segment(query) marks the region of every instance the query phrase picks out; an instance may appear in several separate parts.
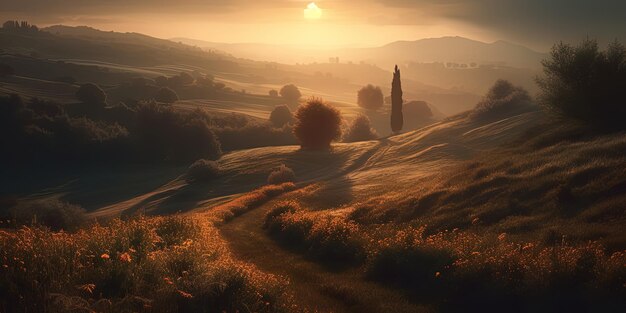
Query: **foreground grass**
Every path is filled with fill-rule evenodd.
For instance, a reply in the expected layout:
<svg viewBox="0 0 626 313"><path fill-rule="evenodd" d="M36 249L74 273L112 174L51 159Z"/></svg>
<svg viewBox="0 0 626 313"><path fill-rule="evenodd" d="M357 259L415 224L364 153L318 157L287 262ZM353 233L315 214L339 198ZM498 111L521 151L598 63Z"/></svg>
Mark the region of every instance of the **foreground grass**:
<svg viewBox="0 0 626 313"><path fill-rule="evenodd" d="M404 289L419 303L429 303L439 310L448 311L476 310L485 311L618 311L625 306L626 286L626 251L609 253L599 242L570 243L565 240L556 244L548 245L538 241L526 242L512 241L505 232L498 235L488 235L458 230L444 231L429 235L425 234L425 227L386 225L365 228L350 220L348 216L339 214L329 215L322 212L304 210L296 202L283 202L267 213L265 225L270 234L286 243L303 250L313 258L324 263L362 266L368 278Z"/></svg>
<svg viewBox="0 0 626 313"><path fill-rule="evenodd" d="M280 312L285 305L281 296L287 284L282 278L262 272L250 265L236 260L231 256L226 244L220 236L215 224L254 207L291 188L293 183L261 188L207 213L184 216L152 217L140 216L125 220L116 219L104 225L95 224L72 233L51 230L41 227L24 227L14 230L0 232L0 312L184 312Z"/></svg>

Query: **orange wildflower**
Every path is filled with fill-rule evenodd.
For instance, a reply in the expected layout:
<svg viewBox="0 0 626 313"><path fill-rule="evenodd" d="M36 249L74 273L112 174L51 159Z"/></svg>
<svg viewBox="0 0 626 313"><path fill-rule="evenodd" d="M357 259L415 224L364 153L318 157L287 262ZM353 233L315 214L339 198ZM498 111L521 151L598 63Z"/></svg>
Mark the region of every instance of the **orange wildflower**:
<svg viewBox="0 0 626 313"><path fill-rule="evenodd" d="M178 294L185 298L193 298L193 295L184 291L181 290L177 290Z"/></svg>
<svg viewBox="0 0 626 313"><path fill-rule="evenodd" d="M110 259L110 258L109 254L104 253L103 255L102 253L101 257L100 255L101 259Z"/></svg>
<svg viewBox="0 0 626 313"><path fill-rule="evenodd" d="M126 263L130 263L132 259L129 253L125 252L119 256L119 260Z"/></svg>

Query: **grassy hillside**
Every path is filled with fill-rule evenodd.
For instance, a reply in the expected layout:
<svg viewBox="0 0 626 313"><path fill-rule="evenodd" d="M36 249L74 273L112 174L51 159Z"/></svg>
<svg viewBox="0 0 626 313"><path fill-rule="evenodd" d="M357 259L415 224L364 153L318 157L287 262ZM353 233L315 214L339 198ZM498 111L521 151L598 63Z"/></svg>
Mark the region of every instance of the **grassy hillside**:
<svg viewBox="0 0 626 313"><path fill-rule="evenodd" d="M299 306L331 311L401 311L430 310L457 311L459 307L496 311L506 308L516 311L598 310L611 312L622 306L626 239L622 231L624 223L625 143L623 133L609 135L593 134L574 125L553 126L540 110L492 118L465 113L421 129L374 141L334 145L331 151L301 151L297 146L269 147L229 152L219 160L220 177L205 183L188 182L183 169L173 170L169 179L162 177L160 183L142 187L144 191L91 211L86 217L105 221L120 216L184 212L194 219L215 221L215 240L226 240L225 251L244 267L251 263L258 265L260 273L249 272L235 284L228 275L224 286L237 286L235 298L208 307L236 307L242 302L254 288L280 288L255 284L258 276L276 274L291 278L285 295L269 301L271 310L298 311ZM280 192L249 192L266 184L268 173L283 163L296 173L296 185ZM91 199L110 196L116 189L104 189L88 198L84 190L60 190L33 198L59 197L89 206ZM184 299L178 305L194 305L197 293L204 299L204 287L184 278L170 291ZM128 295L139 294L152 301L169 294L161 290L134 291L144 282L134 282L135 286L111 298L116 306ZM7 237L6 245L17 237L40 238L51 235L23 232ZM225 267L212 267L208 275L224 275ZM146 269L146 276L164 271L158 267ZM87 303L99 298L84 293ZM125 228L111 224L114 233ZM262 293L262 299L276 295ZM105 288L97 281L94 288ZM319 286L318 279L328 282Z"/></svg>
<svg viewBox="0 0 626 313"><path fill-rule="evenodd" d="M626 240L621 230L624 225L625 144L623 133L611 135L591 134L573 125L553 126L540 110L497 119L479 119L469 114L457 116L420 130L375 141L336 145L328 152L301 151L295 146L261 148L231 152L219 160L221 176L210 183L190 184L181 176L146 194L96 210L90 215L102 219L140 211L152 214L172 212L221 212L247 191L265 185L269 171L284 163L296 173L297 189L234 219L221 228L236 256L250 262L260 262L262 270L294 277L290 290L304 301L320 301L316 306L330 310L358 309L370 302L372 311L383 310L386 291L363 285L368 279L407 292L412 301L438 310L453 311L461 305L493 311L520 301L519 311L539 309L549 311L580 308L613 311L621 305L622 285L626 278L622 265ZM284 258L295 258L289 266L268 256L286 248ZM370 288L366 294L348 293L345 288ZM318 278L298 278L302 271L312 271ZM324 274L327 267L353 274ZM322 287L310 289L322 277L329 282ZM417 309L408 304L408 309L398 302L397 311ZM323 268L310 267L319 263Z"/></svg>

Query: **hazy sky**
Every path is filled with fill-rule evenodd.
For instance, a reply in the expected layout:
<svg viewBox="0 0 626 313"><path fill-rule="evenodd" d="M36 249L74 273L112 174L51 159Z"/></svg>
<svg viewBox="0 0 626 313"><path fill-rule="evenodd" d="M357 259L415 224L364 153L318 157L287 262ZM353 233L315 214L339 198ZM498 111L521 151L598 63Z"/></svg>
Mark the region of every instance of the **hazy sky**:
<svg viewBox="0 0 626 313"><path fill-rule="evenodd" d="M25 19L42 26L56 24L87 25L106 30L139 32L163 38L184 37L220 42L258 42L305 45L340 46L369 46L382 44L397 40L409 40L450 35L457 35L485 41L507 40L525 44L534 48L544 50L557 40L577 41L587 36L607 40L617 38L626 40L626 0L343 0L315 1L322 13L321 19L305 19L303 11L311 1L287 0L250 1L240 0L0 0L0 17L4 19Z"/></svg>

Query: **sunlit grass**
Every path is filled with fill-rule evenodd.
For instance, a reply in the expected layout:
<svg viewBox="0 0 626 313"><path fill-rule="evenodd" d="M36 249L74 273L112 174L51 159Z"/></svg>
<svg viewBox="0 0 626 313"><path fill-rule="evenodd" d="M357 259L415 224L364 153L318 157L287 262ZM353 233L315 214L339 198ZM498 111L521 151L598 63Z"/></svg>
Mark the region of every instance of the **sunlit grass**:
<svg viewBox="0 0 626 313"><path fill-rule="evenodd" d="M212 223L196 217L173 216L169 217L139 217L126 221L116 219L106 225L96 225L74 233L56 232L47 229L25 227L10 232L0 231L0 280L1 308L8 311L62 311L73 310L96 311L151 311L166 312L239 310L272 311L278 307L276 299L286 284L280 278L260 272L253 267L233 259Z"/></svg>

